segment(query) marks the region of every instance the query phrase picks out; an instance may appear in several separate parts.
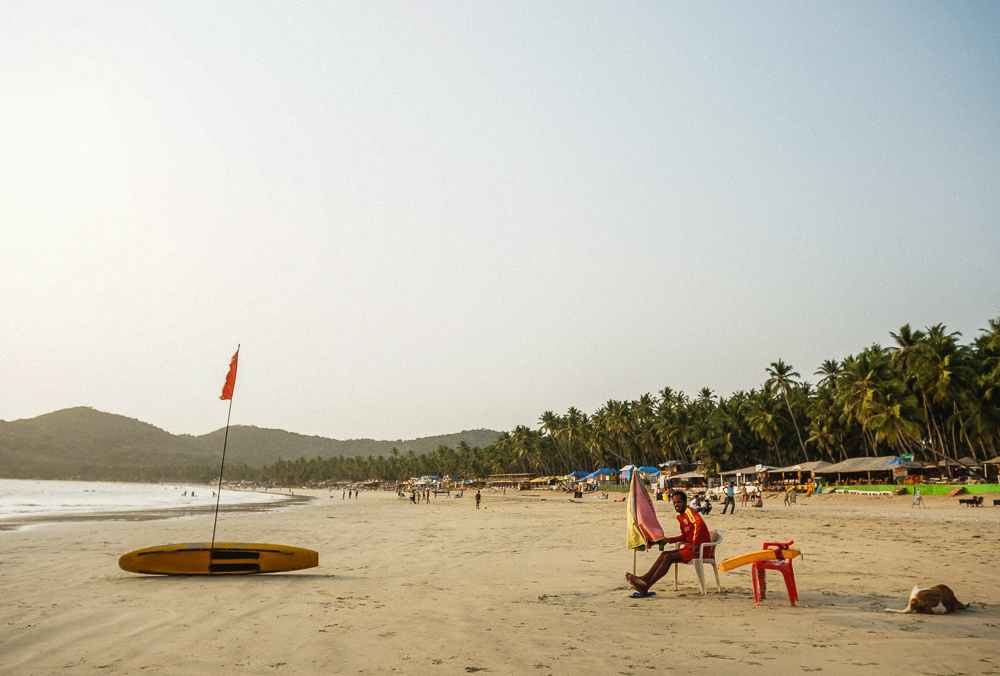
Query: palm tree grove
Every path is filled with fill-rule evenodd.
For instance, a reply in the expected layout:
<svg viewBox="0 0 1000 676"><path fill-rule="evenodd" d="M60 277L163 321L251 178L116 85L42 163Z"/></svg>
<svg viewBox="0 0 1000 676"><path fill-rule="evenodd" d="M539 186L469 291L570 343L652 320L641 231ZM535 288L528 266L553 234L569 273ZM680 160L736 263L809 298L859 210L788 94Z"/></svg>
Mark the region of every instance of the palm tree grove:
<svg viewBox="0 0 1000 676"><path fill-rule="evenodd" d="M610 401L590 415L572 407L563 415L545 410L536 427L522 426L501 434L489 447L443 446L423 455L393 451L387 456L281 461L264 468L234 466L227 476L289 484L335 480L400 480L423 475L482 477L492 474L528 472L549 475L628 464L651 465L671 460L699 463L706 476L759 463L781 466L816 460L836 462L852 457L913 453L916 460L937 461L968 456L980 460L997 457L1000 444L1000 321L997 317L969 343L940 324L916 331L907 324L891 334L891 346L873 345L854 355L824 361L814 370L815 384L781 359L769 364L761 387L722 397L705 388L693 396L665 387L655 395L646 393L631 401Z"/></svg>

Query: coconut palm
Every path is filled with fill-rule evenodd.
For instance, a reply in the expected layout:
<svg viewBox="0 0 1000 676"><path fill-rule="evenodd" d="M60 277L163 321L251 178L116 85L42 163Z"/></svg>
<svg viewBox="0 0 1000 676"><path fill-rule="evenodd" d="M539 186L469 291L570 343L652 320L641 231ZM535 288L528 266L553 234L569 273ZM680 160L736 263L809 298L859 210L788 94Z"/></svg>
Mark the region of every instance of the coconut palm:
<svg viewBox="0 0 1000 676"><path fill-rule="evenodd" d="M788 391L794 384L793 378L797 378L801 375L794 371L792 366L784 363L780 358L777 362L772 362L770 367L766 370L770 377L765 384L765 388L772 389L777 388L781 393L784 399L796 433L803 456L808 463L809 457L804 443L789 400Z"/></svg>
<svg viewBox="0 0 1000 676"><path fill-rule="evenodd" d="M840 361L829 359L824 361L820 367L814 374L823 376L818 383L821 386L832 386L837 376L840 373L841 367Z"/></svg>

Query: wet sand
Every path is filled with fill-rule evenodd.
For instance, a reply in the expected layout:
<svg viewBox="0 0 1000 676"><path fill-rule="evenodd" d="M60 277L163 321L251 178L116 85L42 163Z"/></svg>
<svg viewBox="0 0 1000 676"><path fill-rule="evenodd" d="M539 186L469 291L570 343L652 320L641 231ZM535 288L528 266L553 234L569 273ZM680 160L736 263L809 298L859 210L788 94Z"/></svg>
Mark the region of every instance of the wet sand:
<svg viewBox="0 0 1000 676"><path fill-rule="evenodd" d="M476 511L473 495L412 505L390 493L363 492L357 501L314 491L318 499L289 510L227 513L219 517L219 538L229 541L267 541L316 549L321 567L296 573L239 577L159 577L132 575L117 569L117 557L133 548L210 539L212 515L165 521L85 521L0 533L0 674L64 674L69 670L105 674L296 674L319 673L402 674L644 674L665 669L694 673L766 674L823 670L835 674L1000 674L1000 509L957 507L957 500L929 495L926 509L910 508L911 498L841 495L804 497L792 508L770 499L763 509L738 509L734 515L709 514L708 526L725 532L720 559L755 550L766 540L795 540L805 557L794 562L800 602L790 608L779 576L768 575L768 600L755 607L748 567L721 574L723 593L717 592L711 572L708 596L699 595L693 567L680 568L680 591L673 591L673 572L656 586L657 596L634 601L622 575L632 567L632 553L625 550L625 504L546 492L524 497L484 494L484 509ZM884 608L904 609L911 587L947 583L973 610L938 617L885 613ZM656 506L668 534L678 529L668 502ZM638 553L640 574L653 562L655 553Z"/></svg>
<svg viewBox="0 0 1000 676"><path fill-rule="evenodd" d="M176 507L128 511L114 511L83 513L78 512L49 514L35 514L23 516L7 517L0 519L0 531L12 531L41 526L64 523L148 521L195 517L215 513L216 505L207 505ZM228 504L223 503L219 505L219 514L247 512L256 513L289 507L313 499L308 496L261 492L259 502Z"/></svg>

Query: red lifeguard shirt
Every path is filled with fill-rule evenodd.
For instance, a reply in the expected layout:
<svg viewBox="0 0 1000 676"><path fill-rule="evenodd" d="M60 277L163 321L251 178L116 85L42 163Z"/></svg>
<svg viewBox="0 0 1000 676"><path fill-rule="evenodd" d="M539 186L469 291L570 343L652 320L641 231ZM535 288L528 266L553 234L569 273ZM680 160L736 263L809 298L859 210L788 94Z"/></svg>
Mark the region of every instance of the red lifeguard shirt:
<svg viewBox="0 0 1000 676"><path fill-rule="evenodd" d="M683 543L679 549L685 562L698 558L700 551L700 544L711 542L711 535L700 514L689 506L684 513L677 515L682 534L666 541L673 543L678 542ZM706 547L705 556L712 557L712 547Z"/></svg>

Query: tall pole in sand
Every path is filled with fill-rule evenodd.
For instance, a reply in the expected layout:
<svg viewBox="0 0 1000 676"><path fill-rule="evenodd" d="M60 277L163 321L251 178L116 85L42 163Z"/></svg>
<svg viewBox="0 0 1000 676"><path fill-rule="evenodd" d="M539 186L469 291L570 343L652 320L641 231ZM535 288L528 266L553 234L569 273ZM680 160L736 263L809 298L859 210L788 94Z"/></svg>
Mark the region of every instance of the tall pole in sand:
<svg viewBox="0 0 1000 676"><path fill-rule="evenodd" d="M229 399L230 403L227 415L227 421L226 430L224 438L224 446L217 492L217 502L213 526L212 542L210 548L210 552L214 552L214 544L216 533L218 515L221 498L221 488L223 477L226 450L228 439L228 432L230 424L232 401L234 393L239 351L239 345L231 361L230 367L220 399Z"/></svg>
<svg viewBox="0 0 1000 676"><path fill-rule="evenodd" d="M227 422L226 431L224 439L224 448L222 458L222 463L220 467L220 474L217 493L217 502L213 527L212 543L210 551L214 550L214 544L216 533L217 521L221 496L221 489L223 474L226 448L228 439L228 433L232 404L232 399L230 399L229 412L227 415Z"/></svg>

